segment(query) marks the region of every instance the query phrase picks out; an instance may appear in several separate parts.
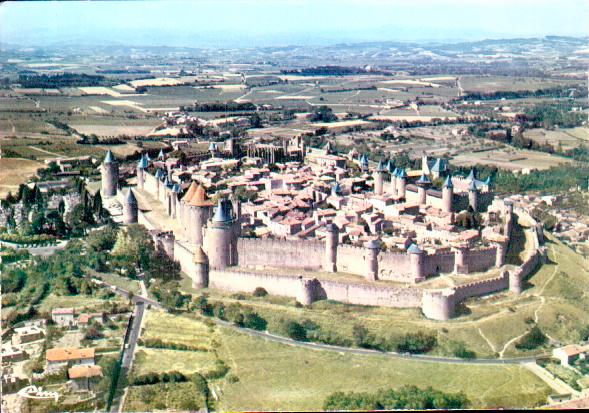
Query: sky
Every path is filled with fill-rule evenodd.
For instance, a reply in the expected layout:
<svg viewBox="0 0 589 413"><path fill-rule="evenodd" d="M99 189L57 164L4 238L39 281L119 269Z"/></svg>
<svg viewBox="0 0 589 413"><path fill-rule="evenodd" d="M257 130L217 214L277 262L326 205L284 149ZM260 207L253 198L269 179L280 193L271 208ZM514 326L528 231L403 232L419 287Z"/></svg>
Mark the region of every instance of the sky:
<svg viewBox="0 0 589 413"><path fill-rule="evenodd" d="M46 1L7 2L0 4L0 42L32 46L61 43L80 44L114 44L138 46L245 47L300 45L322 45L347 42L383 41L471 41L492 38L537 37L547 35L589 35L589 1L585 0L229 0L135 1Z"/></svg>

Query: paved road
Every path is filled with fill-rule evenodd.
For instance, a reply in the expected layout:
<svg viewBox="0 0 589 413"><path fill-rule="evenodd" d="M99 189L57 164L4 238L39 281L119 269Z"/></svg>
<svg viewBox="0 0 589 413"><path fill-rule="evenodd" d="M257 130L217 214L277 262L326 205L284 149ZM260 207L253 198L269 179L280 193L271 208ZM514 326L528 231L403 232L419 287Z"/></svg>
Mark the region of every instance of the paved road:
<svg viewBox="0 0 589 413"><path fill-rule="evenodd" d="M535 357L512 358L500 359L466 359L420 355L415 355L407 353L383 352L376 350L335 346L318 343L296 341L288 338L274 335L269 333L240 327L226 321L215 318L210 318L217 324L240 332L250 336L259 337L270 341L293 346L318 350L333 351L350 354L361 355L377 355L394 358L420 361L444 363L457 364L490 364L494 365L515 364L523 364L537 361ZM133 295L133 302L143 302L157 308L163 308L158 302L139 295ZM116 287L115 292L126 297L129 295L126 290Z"/></svg>
<svg viewBox="0 0 589 413"><path fill-rule="evenodd" d="M135 313L136 313L132 322L128 340L127 344L124 350L123 349L122 367L124 370L130 368L132 362L135 349L137 341L139 337L144 310L144 303L141 301L137 301L135 305L136 310Z"/></svg>

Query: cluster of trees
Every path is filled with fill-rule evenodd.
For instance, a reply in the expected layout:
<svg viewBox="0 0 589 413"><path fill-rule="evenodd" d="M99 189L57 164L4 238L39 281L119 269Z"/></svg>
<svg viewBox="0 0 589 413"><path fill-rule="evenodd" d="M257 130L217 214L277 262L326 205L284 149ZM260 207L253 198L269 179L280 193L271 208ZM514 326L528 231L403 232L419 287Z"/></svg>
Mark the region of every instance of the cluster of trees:
<svg viewBox="0 0 589 413"><path fill-rule="evenodd" d="M256 111L256 105L250 102L243 102L227 101L225 102L217 102L195 103L191 106L181 106L180 111L199 112L226 112L249 111Z"/></svg>
<svg viewBox="0 0 589 413"><path fill-rule="evenodd" d="M251 308L246 306L243 306L239 303L233 303L226 306L221 302L209 302L207 297L204 295L200 295L194 301L194 306L202 315L209 316L213 316L222 320L231 322L238 326L252 329L262 331L266 330L268 322Z"/></svg>
<svg viewBox="0 0 589 413"><path fill-rule="evenodd" d="M110 86L116 84L116 82L100 75L92 75L77 73L62 73L64 74L48 75L43 74L41 75L19 75L18 82L23 88L42 88L49 89L53 88L72 87L97 86Z"/></svg>
<svg viewBox="0 0 589 413"><path fill-rule="evenodd" d="M364 74L381 74L384 72L376 71L370 71L363 68L342 66L318 66L312 67L299 69L281 70L281 73L286 74L308 76L342 76Z"/></svg>
<svg viewBox="0 0 589 413"><path fill-rule="evenodd" d="M388 410L409 409L413 410L440 409L446 410L451 409L462 409L468 406L469 402L464 393L445 393L430 387L423 389L413 386L405 386L398 389L380 389L376 393L336 392L327 397L323 405L323 409L329 411L370 410Z"/></svg>
<svg viewBox="0 0 589 413"><path fill-rule="evenodd" d="M571 92L570 88L564 87L553 87L551 88L547 88L532 90L497 91L493 92L470 92L464 96L464 100L496 100L505 98L506 99L518 99L531 97L535 97L537 98L542 97L565 98L570 96Z"/></svg>
<svg viewBox="0 0 589 413"><path fill-rule="evenodd" d="M525 113L529 121L538 123L546 129L552 129L556 126L563 128L567 128L579 126L588 119L584 112L572 112L572 104L567 102L560 102L562 103L552 104L546 103L538 104L526 109Z"/></svg>
<svg viewBox="0 0 589 413"><path fill-rule="evenodd" d="M383 351L395 351L403 353L413 353L417 354L430 352L437 344L437 339L435 335L426 332L420 331L413 333L407 333L404 335L387 339L382 337L378 337L370 333L367 328L359 324L355 324L352 333L353 335L354 345L361 348L368 348Z"/></svg>
<svg viewBox="0 0 589 413"><path fill-rule="evenodd" d="M191 378L177 371L171 371L169 372L164 372L158 373L152 372L140 375L134 377L132 381L132 385L138 386L145 385L150 385L160 383L177 383L189 381Z"/></svg>
<svg viewBox="0 0 589 413"><path fill-rule="evenodd" d="M310 119L313 122L333 122L337 120L337 116L335 115L330 107L323 105L316 108L311 114Z"/></svg>
<svg viewBox="0 0 589 413"><path fill-rule="evenodd" d="M547 340L546 336L541 330L538 326L533 326L526 334L517 341L515 345L516 349L521 350L532 350L537 348L545 344Z"/></svg>

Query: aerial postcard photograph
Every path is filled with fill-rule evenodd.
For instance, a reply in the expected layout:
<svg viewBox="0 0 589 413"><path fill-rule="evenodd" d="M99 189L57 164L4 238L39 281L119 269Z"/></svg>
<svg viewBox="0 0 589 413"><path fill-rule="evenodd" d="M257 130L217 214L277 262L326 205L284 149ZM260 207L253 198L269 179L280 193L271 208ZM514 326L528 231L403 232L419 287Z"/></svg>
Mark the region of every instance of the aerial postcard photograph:
<svg viewBox="0 0 589 413"><path fill-rule="evenodd" d="M2 413L113 412L314 412L589 409L589 0L97 0L93 1L0 1L0 183L1 409Z"/></svg>

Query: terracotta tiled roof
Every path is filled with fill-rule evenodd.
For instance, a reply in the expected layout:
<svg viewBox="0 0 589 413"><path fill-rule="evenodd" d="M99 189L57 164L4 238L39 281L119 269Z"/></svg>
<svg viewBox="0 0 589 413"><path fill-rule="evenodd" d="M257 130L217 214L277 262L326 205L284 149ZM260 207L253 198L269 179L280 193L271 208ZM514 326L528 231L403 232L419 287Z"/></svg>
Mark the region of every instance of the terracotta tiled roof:
<svg viewBox="0 0 589 413"><path fill-rule="evenodd" d="M184 197L184 198L187 202L191 200L192 196L193 196L197 189L197 185L195 181L192 181L192 182Z"/></svg>
<svg viewBox="0 0 589 413"><path fill-rule="evenodd" d="M47 350L46 355L46 360L49 362L61 362L73 360L85 359L90 358L94 358L95 354L95 348L84 348L80 349L76 348L55 348Z"/></svg>
<svg viewBox="0 0 589 413"><path fill-rule="evenodd" d="M211 206L214 204L208 199L207 198L206 193L204 187L201 185L199 185L194 192L191 198L190 199L189 205L192 206Z"/></svg>
<svg viewBox="0 0 589 413"><path fill-rule="evenodd" d="M83 378L98 377L102 377L102 370L100 366L94 365L79 365L71 367L68 371L68 375L70 379Z"/></svg>

